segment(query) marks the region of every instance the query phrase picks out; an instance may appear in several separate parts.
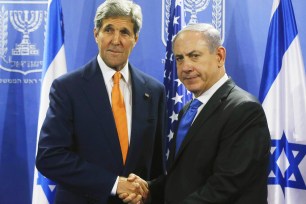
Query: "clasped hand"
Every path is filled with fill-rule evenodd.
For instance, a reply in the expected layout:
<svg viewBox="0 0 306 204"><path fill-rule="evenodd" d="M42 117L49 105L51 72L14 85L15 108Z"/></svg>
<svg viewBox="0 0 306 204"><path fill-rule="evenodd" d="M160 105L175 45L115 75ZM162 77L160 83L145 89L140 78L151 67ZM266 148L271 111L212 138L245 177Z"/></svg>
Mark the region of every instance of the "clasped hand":
<svg viewBox="0 0 306 204"><path fill-rule="evenodd" d="M134 204L143 204L146 200L148 196L149 191L148 189L148 185L146 181L142 179L138 176L134 174L130 174L128 178L123 177L119 177L117 190L117 194L120 199L125 203Z"/></svg>

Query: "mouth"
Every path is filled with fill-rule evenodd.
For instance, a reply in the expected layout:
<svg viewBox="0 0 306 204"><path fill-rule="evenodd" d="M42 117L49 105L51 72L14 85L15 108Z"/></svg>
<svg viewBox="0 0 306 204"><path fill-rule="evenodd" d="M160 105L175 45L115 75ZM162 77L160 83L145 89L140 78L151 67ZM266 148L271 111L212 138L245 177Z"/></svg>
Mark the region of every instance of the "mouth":
<svg viewBox="0 0 306 204"><path fill-rule="evenodd" d="M116 54L120 54L124 52L117 50L113 50L111 49L106 51Z"/></svg>
<svg viewBox="0 0 306 204"><path fill-rule="evenodd" d="M184 75L183 80L192 80L198 77L197 75L191 75L189 76L185 76Z"/></svg>

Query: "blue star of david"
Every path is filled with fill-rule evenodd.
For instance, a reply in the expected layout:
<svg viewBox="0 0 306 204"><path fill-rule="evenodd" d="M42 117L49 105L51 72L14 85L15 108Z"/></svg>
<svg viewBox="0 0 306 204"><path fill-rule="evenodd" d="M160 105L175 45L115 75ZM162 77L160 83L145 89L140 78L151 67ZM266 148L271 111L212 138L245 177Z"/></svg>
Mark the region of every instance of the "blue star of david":
<svg viewBox="0 0 306 204"><path fill-rule="evenodd" d="M37 185L41 185L42 188L44 192L49 203L54 203L55 194L56 190L56 188L52 191L50 190L49 185L56 185L56 183L50 180L45 177L40 173L38 171Z"/></svg>
<svg viewBox="0 0 306 204"><path fill-rule="evenodd" d="M299 166L300 162L302 161L306 154L306 145L297 144L293 143L289 143L286 136L284 132L280 140L271 140L271 147L275 147L275 151L270 155L270 167L269 171L274 173L275 177L268 177L268 185L281 185L282 190L285 197L285 193L284 188L286 187L305 190L306 186L303 178L300 171ZM277 163L278 160L282 153L286 155L287 159L288 159L289 165L287 169L282 169ZM289 179L294 176L295 180ZM282 170L285 172L283 177ZM296 152L296 155L293 153Z"/></svg>

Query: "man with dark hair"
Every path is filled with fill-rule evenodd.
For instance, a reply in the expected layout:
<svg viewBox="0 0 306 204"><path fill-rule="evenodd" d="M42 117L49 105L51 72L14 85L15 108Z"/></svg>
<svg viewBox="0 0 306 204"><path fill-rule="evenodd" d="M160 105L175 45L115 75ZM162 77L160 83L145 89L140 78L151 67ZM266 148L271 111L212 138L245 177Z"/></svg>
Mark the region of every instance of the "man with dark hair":
<svg viewBox="0 0 306 204"><path fill-rule="evenodd" d="M169 163L166 176L162 176L148 183L153 204L267 204L267 190L268 168L270 152L270 135L264 111L261 105L255 97L238 87L226 73L225 66L226 50L221 44L220 32L211 25L201 23L187 26L176 35L173 41L173 51L176 61L178 77L188 90L193 93L194 97L180 112L178 126L174 136L174 143L170 148ZM131 175L129 179L137 182L138 176ZM125 202L133 202L131 198L126 198Z"/></svg>

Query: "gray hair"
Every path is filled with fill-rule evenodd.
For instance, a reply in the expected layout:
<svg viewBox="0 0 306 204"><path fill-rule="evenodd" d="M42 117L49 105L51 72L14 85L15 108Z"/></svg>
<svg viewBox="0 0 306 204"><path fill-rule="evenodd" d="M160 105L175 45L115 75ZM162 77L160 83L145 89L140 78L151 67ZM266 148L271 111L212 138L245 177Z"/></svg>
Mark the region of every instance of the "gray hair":
<svg viewBox="0 0 306 204"><path fill-rule="evenodd" d="M213 26L211 24L203 23L199 23L195 24L192 24L185 27L177 33L172 42L172 49L173 49L175 41L180 34L186 31L192 31L201 32L205 41L208 43L210 53L213 53L218 47L222 45L220 32Z"/></svg>
<svg viewBox="0 0 306 204"><path fill-rule="evenodd" d="M128 0L106 0L105 2L100 5L97 9L94 21L94 24L95 28L99 30L102 26L102 23L103 19L115 17L131 17L132 23L134 24L133 28L134 34L138 34L142 26L142 13L141 9L139 5Z"/></svg>

